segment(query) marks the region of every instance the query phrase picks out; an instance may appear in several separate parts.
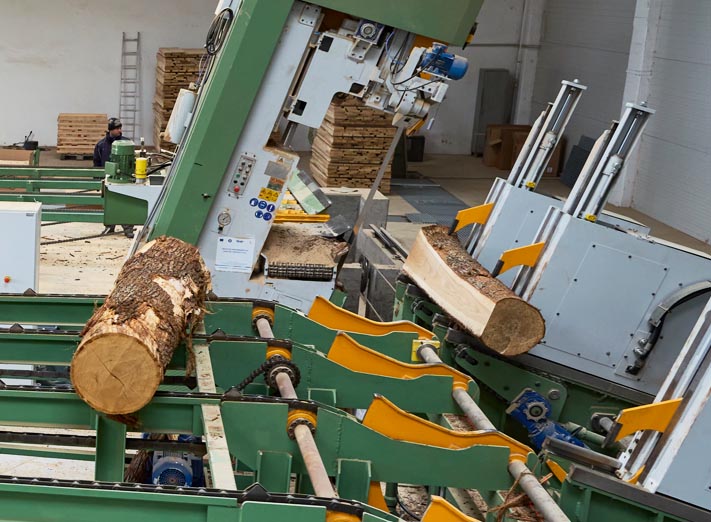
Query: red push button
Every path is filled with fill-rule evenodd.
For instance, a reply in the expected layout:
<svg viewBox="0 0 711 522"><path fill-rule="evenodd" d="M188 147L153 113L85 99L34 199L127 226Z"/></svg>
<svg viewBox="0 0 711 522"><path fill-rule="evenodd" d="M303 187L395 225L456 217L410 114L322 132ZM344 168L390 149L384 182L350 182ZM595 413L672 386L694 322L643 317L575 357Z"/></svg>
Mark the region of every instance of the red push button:
<svg viewBox="0 0 711 522"><path fill-rule="evenodd" d="M11 277L6 275L3 279L4 283L10 283L11 279Z"/></svg>

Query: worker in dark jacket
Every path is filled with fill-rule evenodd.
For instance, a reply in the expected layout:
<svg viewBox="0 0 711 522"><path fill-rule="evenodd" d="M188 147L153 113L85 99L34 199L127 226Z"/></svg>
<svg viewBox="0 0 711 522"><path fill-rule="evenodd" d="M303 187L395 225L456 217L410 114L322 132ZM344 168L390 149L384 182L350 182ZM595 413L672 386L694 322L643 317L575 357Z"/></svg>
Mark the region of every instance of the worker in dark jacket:
<svg viewBox="0 0 711 522"><path fill-rule="evenodd" d="M122 135L122 122L117 118L110 118L108 121L108 129L104 138L97 143L94 150L93 159L93 163L94 167L104 167L106 162L110 159L112 145L114 141L123 140L130 139ZM125 237L134 238L134 227L131 225L122 225ZM106 234L115 232L115 225L109 225L104 229L103 234Z"/></svg>
<svg viewBox="0 0 711 522"><path fill-rule="evenodd" d="M108 129L104 138L97 143L94 150L93 159L93 163L94 167L104 167L106 162L109 161L111 152L111 147L114 141L123 140L128 140L129 138L122 136L122 122L117 118L110 118L108 121Z"/></svg>

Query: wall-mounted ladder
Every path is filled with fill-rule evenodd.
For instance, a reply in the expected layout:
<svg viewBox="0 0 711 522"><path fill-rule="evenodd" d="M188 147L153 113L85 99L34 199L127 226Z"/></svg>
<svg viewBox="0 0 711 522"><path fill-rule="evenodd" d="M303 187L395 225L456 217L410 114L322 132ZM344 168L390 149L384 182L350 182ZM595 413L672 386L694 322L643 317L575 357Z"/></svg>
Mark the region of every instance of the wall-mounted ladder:
<svg viewBox="0 0 711 522"><path fill-rule="evenodd" d="M123 134L137 142L140 138L141 132L141 59L140 32L136 32L134 37L130 33L122 32L121 74L119 109L118 113L123 125Z"/></svg>

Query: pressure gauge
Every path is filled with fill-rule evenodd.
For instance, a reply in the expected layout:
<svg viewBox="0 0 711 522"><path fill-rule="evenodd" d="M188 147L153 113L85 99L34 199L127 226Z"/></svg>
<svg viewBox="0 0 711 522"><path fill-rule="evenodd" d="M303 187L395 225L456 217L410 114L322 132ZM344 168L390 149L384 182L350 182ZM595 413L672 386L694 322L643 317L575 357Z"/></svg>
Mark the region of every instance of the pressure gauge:
<svg viewBox="0 0 711 522"><path fill-rule="evenodd" d="M221 227L225 227L231 223L231 216L229 212L225 211L224 211L219 214L217 219L218 223Z"/></svg>

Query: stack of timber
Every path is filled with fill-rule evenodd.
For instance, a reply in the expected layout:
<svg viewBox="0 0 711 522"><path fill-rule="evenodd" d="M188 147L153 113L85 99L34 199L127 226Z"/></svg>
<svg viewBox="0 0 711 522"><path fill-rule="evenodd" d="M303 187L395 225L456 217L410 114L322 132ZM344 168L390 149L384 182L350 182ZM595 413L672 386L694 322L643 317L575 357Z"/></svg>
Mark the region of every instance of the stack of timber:
<svg viewBox="0 0 711 522"><path fill-rule="evenodd" d="M68 156L76 156L81 157L92 156L96 143L104 137L107 130L107 123L108 119L106 114L86 114L60 113L58 117L57 152L63 160Z"/></svg>
<svg viewBox="0 0 711 522"><path fill-rule="evenodd" d="M391 126L392 115L365 106L360 99L349 96L344 99L334 99L321 126L317 132L312 146L311 173L320 186L366 188L371 186L397 129ZM379 190L387 194L390 190L391 168L389 164Z"/></svg>
<svg viewBox="0 0 711 522"><path fill-rule="evenodd" d="M192 82L197 82L201 58L206 52L202 49L159 48L157 55L156 86L153 102L154 122L154 146L169 150L175 150L175 145L162 139L161 133L165 131L169 118L181 88L187 89Z"/></svg>
<svg viewBox="0 0 711 522"><path fill-rule="evenodd" d="M448 228L436 225L423 228L419 233L402 269L436 303L465 330L480 340L483 345L505 356L514 356L527 352L538 344L545 335L545 323L540 311L519 297L472 258L462 246L457 237L448 235Z"/></svg>

